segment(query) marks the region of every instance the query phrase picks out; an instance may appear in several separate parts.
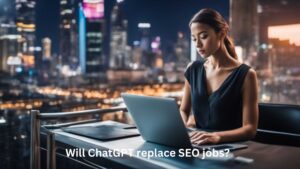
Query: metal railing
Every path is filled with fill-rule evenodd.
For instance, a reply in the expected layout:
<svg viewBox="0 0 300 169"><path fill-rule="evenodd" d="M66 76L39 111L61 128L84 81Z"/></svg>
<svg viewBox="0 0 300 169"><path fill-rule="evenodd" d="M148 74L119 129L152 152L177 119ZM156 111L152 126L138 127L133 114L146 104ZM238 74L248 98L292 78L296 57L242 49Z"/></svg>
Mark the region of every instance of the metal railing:
<svg viewBox="0 0 300 169"><path fill-rule="evenodd" d="M31 169L40 169L41 165L40 164L40 133L41 121L54 120L62 118L69 118L83 116L87 115L102 114L115 112L122 111L127 111L126 107L112 107L114 108L102 109L96 109L88 110L73 112L68 112L46 113L42 113L41 114L39 110L31 110L31 133L30 166ZM56 167L56 155L55 134L48 129L51 129L68 126L76 124L91 122L93 122L90 120L88 121L78 122L61 124L51 125L47 125L43 126L43 129L45 129L47 136L47 169L55 169Z"/></svg>

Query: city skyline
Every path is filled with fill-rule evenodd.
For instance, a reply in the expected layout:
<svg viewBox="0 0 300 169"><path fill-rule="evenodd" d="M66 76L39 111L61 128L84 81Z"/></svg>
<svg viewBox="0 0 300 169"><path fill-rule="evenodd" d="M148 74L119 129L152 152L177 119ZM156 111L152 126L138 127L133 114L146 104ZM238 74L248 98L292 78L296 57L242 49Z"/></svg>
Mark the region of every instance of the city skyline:
<svg viewBox="0 0 300 169"><path fill-rule="evenodd" d="M128 45L132 46L133 41L138 40L139 36L137 27L139 22L147 22L151 23L150 37L160 36L163 44L176 40L178 31L181 31L188 35L189 33L188 23L193 14L202 8L213 8L217 10L228 20L229 16L229 0L224 1L218 0L213 2L206 0L201 3L196 0L189 0L185 1L179 0L172 1L168 0L157 1L145 0L141 1L135 0L125 1L122 2L125 18L128 22ZM36 40L37 38L36 44L41 47L41 39L48 37L52 40L52 53L60 54L59 53L59 0L45 0L41 1L37 1L36 8ZM111 12L115 2L114 0L105 1L105 17L106 25L105 23L106 34L104 41L104 51L107 52L109 47L109 41L110 27L109 25L110 21ZM169 25L173 25L170 30Z"/></svg>
<svg viewBox="0 0 300 169"><path fill-rule="evenodd" d="M300 104L300 43L298 35L300 28L300 20L299 15L300 1L292 0L255 0L251 1L231 0L94 0L0 0L0 146L2 150L0 154L0 168L21 169L26 169L35 162L30 161L31 146L30 138L37 138L32 135L38 128L34 129L32 124L40 124L30 121L36 119L30 111L44 113L84 111L94 109L107 109L125 106L121 93L127 93L174 99L179 106L184 104L182 100L186 84L188 65L197 65L197 60L201 58L196 49L197 45L191 40L189 27L188 23L192 16L202 8L211 8L217 10L228 22L236 53L240 56L238 61L251 67L257 74L257 85L259 93L256 98L263 105L272 104L286 106L286 110L295 113L289 109ZM130 124L134 122L127 111L90 116L96 119L105 121L109 120L118 121ZM229 77L236 70L225 64L217 67L213 66L218 74L228 73ZM57 168L77 167L64 158L57 161ZM50 120L49 124L68 122L65 116L60 120ZM41 150L40 165L45 169L46 161ZM68 119L78 123L89 119L81 118ZM219 55L215 53L210 53L209 59ZM204 75L204 81L210 80L211 76ZM87 165L95 168L96 163L92 162ZM62 137L55 137L57 145ZM40 145L46 145L42 137ZM280 166L278 159L273 165ZM196 64L189 64L195 60ZM44 125L46 121L39 123Z"/></svg>

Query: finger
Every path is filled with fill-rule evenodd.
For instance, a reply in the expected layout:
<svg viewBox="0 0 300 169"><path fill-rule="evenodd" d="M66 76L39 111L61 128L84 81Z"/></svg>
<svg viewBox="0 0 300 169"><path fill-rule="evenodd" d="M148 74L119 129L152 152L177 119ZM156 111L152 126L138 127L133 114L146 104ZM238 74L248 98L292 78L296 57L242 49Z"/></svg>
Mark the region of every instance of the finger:
<svg viewBox="0 0 300 169"><path fill-rule="evenodd" d="M207 137L210 137L211 135L206 133L202 133L202 134L197 135L197 139L201 140Z"/></svg>
<svg viewBox="0 0 300 169"><path fill-rule="evenodd" d="M211 137L211 135L206 133L207 134L203 134L198 138L201 140L202 140L208 137Z"/></svg>
<svg viewBox="0 0 300 169"><path fill-rule="evenodd" d="M207 138L204 139L197 142L198 145L203 145L209 143L209 139Z"/></svg>
<svg viewBox="0 0 300 169"><path fill-rule="evenodd" d="M189 137L191 137L197 133L198 132L193 131L187 134L189 134Z"/></svg>
<svg viewBox="0 0 300 169"><path fill-rule="evenodd" d="M197 131L193 131L189 133L190 136L194 135L198 133L201 133Z"/></svg>
<svg viewBox="0 0 300 169"><path fill-rule="evenodd" d="M192 138L191 137L191 142L196 142L200 140L202 140L206 138L206 136L202 136L206 134L204 134L200 134L196 136Z"/></svg>
<svg viewBox="0 0 300 169"><path fill-rule="evenodd" d="M194 131L194 133L193 131L190 135L190 138L192 138L205 133L205 132Z"/></svg>
<svg viewBox="0 0 300 169"><path fill-rule="evenodd" d="M189 138L192 140L199 138L203 133L197 133L195 134L191 137Z"/></svg>
<svg viewBox="0 0 300 169"><path fill-rule="evenodd" d="M199 140L203 140L211 136L207 135L208 134L202 134L200 135L199 136L192 139L191 138L191 142L198 142Z"/></svg>

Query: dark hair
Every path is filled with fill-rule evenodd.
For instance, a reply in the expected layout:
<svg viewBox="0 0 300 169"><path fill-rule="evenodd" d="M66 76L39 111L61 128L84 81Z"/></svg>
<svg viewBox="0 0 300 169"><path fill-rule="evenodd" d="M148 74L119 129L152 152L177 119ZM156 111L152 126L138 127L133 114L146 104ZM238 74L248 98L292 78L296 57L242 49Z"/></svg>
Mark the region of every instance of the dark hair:
<svg viewBox="0 0 300 169"><path fill-rule="evenodd" d="M228 52L233 58L237 59L237 55L234 48L234 44L232 38L228 35L229 29L229 27L227 23L223 17L216 11L212 9L202 9L193 16L189 23L189 25L190 27L192 23L203 23L208 25L214 29L216 33L223 32L225 33L224 43Z"/></svg>

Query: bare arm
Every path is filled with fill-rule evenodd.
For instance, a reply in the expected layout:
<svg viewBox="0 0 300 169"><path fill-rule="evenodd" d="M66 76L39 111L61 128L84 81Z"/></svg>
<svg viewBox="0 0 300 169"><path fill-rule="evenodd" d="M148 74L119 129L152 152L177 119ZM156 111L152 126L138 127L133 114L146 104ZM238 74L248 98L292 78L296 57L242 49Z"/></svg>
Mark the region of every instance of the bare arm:
<svg viewBox="0 0 300 169"><path fill-rule="evenodd" d="M241 140L245 140L253 138L255 136L258 124L258 89L257 78L256 74L254 70L250 69L246 76L243 86L242 90L243 104L243 118L242 127L236 129L225 131L210 133L193 133L191 136L191 141L198 144L214 143L227 142Z"/></svg>
<svg viewBox="0 0 300 169"><path fill-rule="evenodd" d="M189 82L186 80L185 79L184 89L183 89L184 91L181 103L180 109L180 113L185 125L187 126L187 124L191 110L191 94Z"/></svg>
<svg viewBox="0 0 300 169"><path fill-rule="evenodd" d="M242 90L243 104L243 124L240 128L232 130L221 132L217 132L217 133L221 138L220 142L225 142L237 140L244 140L253 138L255 136L258 124L258 88L257 77L255 71L252 69L250 69L246 76L243 86Z"/></svg>

